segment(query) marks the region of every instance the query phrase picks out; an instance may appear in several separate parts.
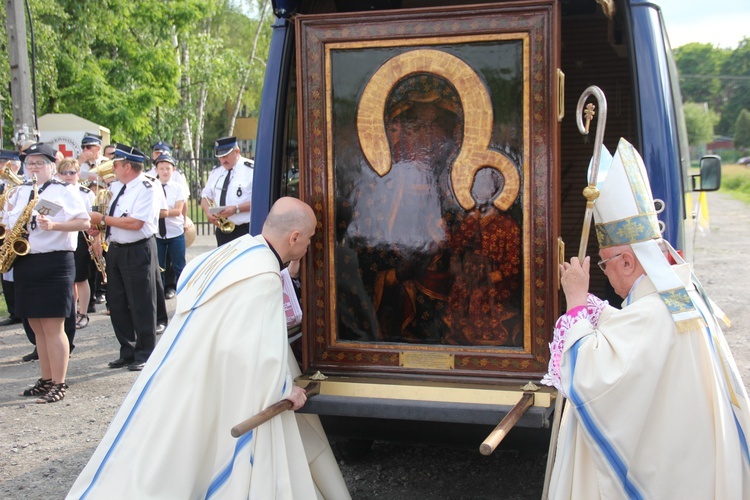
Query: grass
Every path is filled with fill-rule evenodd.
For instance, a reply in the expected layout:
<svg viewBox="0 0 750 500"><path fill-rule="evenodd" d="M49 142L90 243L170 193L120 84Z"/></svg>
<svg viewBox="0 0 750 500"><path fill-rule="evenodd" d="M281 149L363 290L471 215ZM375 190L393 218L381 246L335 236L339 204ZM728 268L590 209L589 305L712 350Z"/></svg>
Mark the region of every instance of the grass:
<svg viewBox="0 0 750 500"><path fill-rule="evenodd" d="M722 166L722 181L720 191L729 194L733 197L746 203L750 204L750 166L734 164L727 164Z"/></svg>

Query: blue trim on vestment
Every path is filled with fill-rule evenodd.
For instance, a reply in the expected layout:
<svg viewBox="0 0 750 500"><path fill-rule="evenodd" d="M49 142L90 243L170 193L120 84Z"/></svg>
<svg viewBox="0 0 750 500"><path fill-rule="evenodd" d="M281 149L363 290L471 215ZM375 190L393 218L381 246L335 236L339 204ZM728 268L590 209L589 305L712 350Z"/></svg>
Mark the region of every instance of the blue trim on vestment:
<svg viewBox="0 0 750 500"><path fill-rule="evenodd" d="M212 480L206 494L205 498L207 499L214 495L229 479L233 470L233 465L241 450L251 442L255 434L253 429L250 432L238 438L232 458L230 461Z"/></svg>
<svg viewBox="0 0 750 500"><path fill-rule="evenodd" d="M610 465L616 476L620 481L623 488L629 499L643 499L644 496L628 476L628 466L613 447L604 434L598 427L588 409L583 402L581 397L574 388L572 381L568 388L569 399L575 406L581 421L589 434L599 447L602 454ZM580 339L570 348L571 356L571 375L570 379L573 380L575 371L580 343Z"/></svg>
<svg viewBox="0 0 750 500"><path fill-rule="evenodd" d="M736 415L735 406L732 402L728 392L728 388L724 386L725 396L732 412L734 421L738 432L738 436L743 453L743 456L747 464L750 466L750 451L748 447L747 439L740 423ZM705 324L704 329L707 335L714 358L715 363L723 364L716 348L711 330L709 326L710 324L706 316L701 308L697 308L702 316ZM727 383L731 383L728 380Z"/></svg>
<svg viewBox="0 0 750 500"><path fill-rule="evenodd" d="M98 479L104 467L129 425L141 402L151 385L154 379L168 358L183 333L185 328L189 323L190 319L195 311L192 307L191 310L175 337L167 352L144 386L128 416L119 431L116 437L102 460L89 486L80 497L82 499L86 498ZM196 304L207 292L211 285L224 270L228 268L230 264L247 253L258 249L269 248L259 242L258 244L243 251L233 258L213 276L204 290L196 299ZM183 282L189 281L190 276ZM200 263L194 270L200 267ZM214 254L215 250L208 255Z"/></svg>

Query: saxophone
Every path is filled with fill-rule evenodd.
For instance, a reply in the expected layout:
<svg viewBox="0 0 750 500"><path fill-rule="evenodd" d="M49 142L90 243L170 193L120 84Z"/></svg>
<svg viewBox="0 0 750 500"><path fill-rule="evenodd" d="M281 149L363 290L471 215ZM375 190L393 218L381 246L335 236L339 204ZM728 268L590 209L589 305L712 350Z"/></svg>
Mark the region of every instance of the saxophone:
<svg viewBox="0 0 750 500"><path fill-rule="evenodd" d="M0 194L0 213L4 210L5 203L7 199L15 189L17 187L23 184L23 179L16 174L6 165L0 173L0 179L5 180L6 181L5 188L2 194ZM5 226L0 223L0 239L4 238L7 231Z"/></svg>
<svg viewBox="0 0 750 500"><path fill-rule="evenodd" d="M0 248L0 273L7 273L12 267L16 257L25 255L29 253L30 248L26 226L31 219L33 210L36 204L38 196L37 179L34 175L32 179L33 187L33 192L32 197L20 215L10 232L7 233Z"/></svg>

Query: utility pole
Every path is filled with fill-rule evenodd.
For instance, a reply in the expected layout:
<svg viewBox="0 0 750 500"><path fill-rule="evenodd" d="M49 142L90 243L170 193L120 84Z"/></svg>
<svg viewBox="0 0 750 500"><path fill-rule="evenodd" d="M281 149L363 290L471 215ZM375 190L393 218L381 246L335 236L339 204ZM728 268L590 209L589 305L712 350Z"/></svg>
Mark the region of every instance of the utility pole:
<svg viewBox="0 0 750 500"><path fill-rule="evenodd" d="M5 0L6 8L6 24L8 36L8 46L11 80L10 80L13 122L13 142L18 146L24 141L28 139L36 141L38 137L38 133L35 128L35 121L33 111L33 98L30 74L26 29L26 22L23 0Z"/></svg>

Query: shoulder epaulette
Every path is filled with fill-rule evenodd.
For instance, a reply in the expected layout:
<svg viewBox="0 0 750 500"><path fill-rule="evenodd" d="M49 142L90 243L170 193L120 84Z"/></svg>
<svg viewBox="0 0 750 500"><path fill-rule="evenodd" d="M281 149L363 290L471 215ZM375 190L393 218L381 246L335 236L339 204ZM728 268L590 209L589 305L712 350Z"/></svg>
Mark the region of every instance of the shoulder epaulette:
<svg viewBox="0 0 750 500"><path fill-rule="evenodd" d="M253 160L249 160L244 162L245 166L249 167L250 168L254 168L254 162Z"/></svg>
<svg viewBox="0 0 750 500"><path fill-rule="evenodd" d="M84 193L88 193L92 191L87 187L79 185L79 190Z"/></svg>
<svg viewBox="0 0 750 500"><path fill-rule="evenodd" d="M68 185L68 183L64 181L60 180L56 178L53 178L49 180L51 184Z"/></svg>
<svg viewBox="0 0 750 500"><path fill-rule="evenodd" d="M143 181L143 185L150 189L151 187L152 189L152 181L148 179L147 179Z"/></svg>

